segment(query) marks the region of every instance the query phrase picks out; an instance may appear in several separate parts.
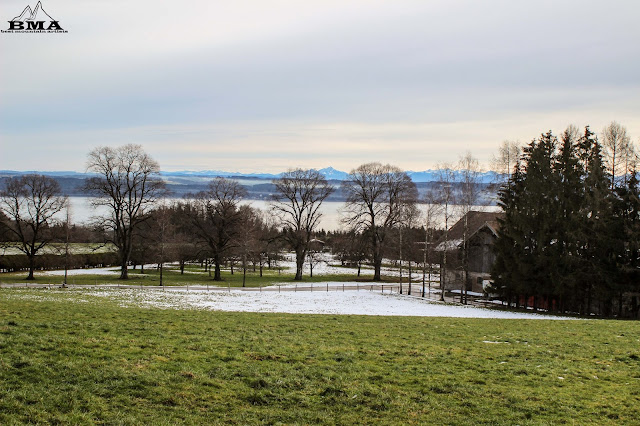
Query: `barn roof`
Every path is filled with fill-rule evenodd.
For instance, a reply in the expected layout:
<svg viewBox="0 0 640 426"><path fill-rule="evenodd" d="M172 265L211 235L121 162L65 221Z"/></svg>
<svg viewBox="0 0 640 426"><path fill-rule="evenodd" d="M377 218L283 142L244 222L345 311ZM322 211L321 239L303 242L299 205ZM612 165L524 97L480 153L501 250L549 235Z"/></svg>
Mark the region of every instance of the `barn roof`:
<svg viewBox="0 0 640 426"><path fill-rule="evenodd" d="M496 236L499 228L499 224L498 219L503 217L505 213L499 212L491 212L471 211L467 213L468 229L468 239L482 229L486 227ZM445 243L445 238L444 234L436 244L436 251L453 250L457 248L463 243L464 233L464 224L465 218L464 216L449 229L446 246Z"/></svg>

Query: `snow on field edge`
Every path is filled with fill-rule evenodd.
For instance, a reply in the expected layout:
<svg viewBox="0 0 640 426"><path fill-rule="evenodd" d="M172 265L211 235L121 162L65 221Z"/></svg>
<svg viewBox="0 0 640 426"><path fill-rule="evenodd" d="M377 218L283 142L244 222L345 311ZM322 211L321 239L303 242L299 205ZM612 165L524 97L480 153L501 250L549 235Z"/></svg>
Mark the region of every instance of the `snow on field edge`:
<svg viewBox="0 0 640 426"><path fill-rule="evenodd" d="M573 318L527 313L521 313L466 306L459 306L424 300L420 298L366 291L298 292L249 292L237 290L227 291L186 290L114 289L79 289L66 293L69 301L87 302L87 298L105 297L118 302L123 306L172 309L196 309L235 312L257 312L305 314L361 315L472 318L516 319L540 319L565 320ZM23 296L33 299L48 299L46 292L36 295Z"/></svg>

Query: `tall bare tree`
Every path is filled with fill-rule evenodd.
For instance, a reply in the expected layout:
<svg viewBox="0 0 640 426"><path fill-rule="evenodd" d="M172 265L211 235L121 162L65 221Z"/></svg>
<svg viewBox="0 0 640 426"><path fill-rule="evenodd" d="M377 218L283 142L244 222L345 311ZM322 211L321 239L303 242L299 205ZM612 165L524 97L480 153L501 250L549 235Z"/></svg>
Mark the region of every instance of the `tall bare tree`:
<svg viewBox="0 0 640 426"><path fill-rule="evenodd" d="M507 182L509 182L515 166L519 159L522 153L522 145L518 142L506 140L505 139L499 147L497 155L492 156L490 164L491 169L497 173L498 183L501 184Z"/></svg>
<svg viewBox="0 0 640 426"><path fill-rule="evenodd" d="M156 208L152 213L152 217L150 221L150 228L153 233L151 240L155 247L155 251L154 256L158 266L159 272L159 285L164 287L164 264L169 261L177 257L178 251L176 250L177 242L177 229L172 221L172 217L175 213L175 209L163 203Z"/></svg>
<svg viewBox="0 0 640 426"><path fill-rule="evenodd" d="M481 198L482 188L480 179L481 169L478 161L469 151L459 158L458 167L458 181L460 189L457 202L463 222L462 260L463 278L461 289L461 303L467 303L467 292L469 285L469 236L469 214L473 209L477 205L481 202Z"/></svg>
<svg viewBox="0 0 640 426"><path fill-rule="evenodd" d="M190 207L186 211L190 218L193 230L201 242L206 245L212 256L215 269L214 276L214 281L221 281L221 265L227 256L237 243L237 237L241 230L242 215L239 206L240 202L246 195L246 189L236 181L219 177L210 182L207 190L199 192L194 195L186 195L193 200L188 202Z"/></svg>
<svg viewBox="0 0 640 426"><path fill-rule="evenodd" d="M26 255L29 261L28 281L34 279L35 258L39 251L52 241L53 236L50 227L55 220L54 216L63 210L67 203L67 197L62 195L58 182L52 178L41 175L33 174L10 178L6 183L5 188L1 193L0 209L5 213L9 220L4 222L0 226L4 226L8 234L18 243L17 248Z"/></svg>
<svg viewBox="0 0 640 426"><path fill-rule="evenodd" d="M309 248L309 242L312 238L312 234L318 226L321 216L320 207L322 203L334 190L322 174L315 170L309 170L295 169L282 174L280 178L273 181L276 189L272 197L271 211L279 218L284 240L296 254L296 271L295 280L301 280L304 262Z"/></svg>
<svg viewBox="0 0 640 426"><path fill-rule="evenodd" d="M421 213L415 204L406 204L402 211L398 225L399 245L399 264L400 286L400 294L403 293L402 283L403 279L403 262L405 258L408 262L408 277L407 294L412 295L412 253L416 241L412 239L412 235L409 231L413 228L420 219Z"/></svg>
<svg viewBox="0 0 640 426"><path fill-rule="evenodd" d="M435 199L441 205L444 222L444 243L442 253L442 258L440 266L440 300L445 301L444 296L446 291L448 262L447 256L449 249L449 238L448 234L449 228L449 223L452 218L451 206L455 204L456 194L454 187L456 179L452 164L442 163L437 166L438 182L437 196Z"/></svg>
<svg viewBox="0 0 640 426"><path fill-rule="evenodd" d="M145 153L140 145L128 144L117 148L105 147L97 147L88 154L87 170L98 175L87 180L84 188L86 192L96 198L91 202L95 206L106 206L109 211L109 215L103 219L103 225L110 235L109 240L117 247L121 268L120 279L128 279L128 271L127 267L130 259L134 236L140 224L149 218L149 212L159 198L166 194L166 186L159 176L160 168L158 163Z"/></svg>
<svg viewBox="0 0 640 426"><path fill-rule="evenodd" d="M407 174L397 167L378 163L366 163L352 171L342 185L342 189L346 197L346 203L344 211L344 223L352 229L366 233L370 239L374 269L374 281L380 281L383 249L388 232L399 223L407 206L414 204L417 198L417 190L415 185Z"/></svg>
<svg viewBox="0 0 640 426"><path fill-rule="evenodd" d="M439 194L431 188L425 195L423 199L424 207L425 238L424 242L423 259L422 292L421 296L425 297L427 289L427 281L428 283L428 293L431 294L431 275L432 267L431 244L433 244L434 240L433 232L438 218L442 212L443 205L439 202Z"/></svg>
<svg viewBox="0 0 640 426"><path fill-rule="evenodd" d="M499 174L504 175L508 178L511 174L516 164L522 153L522 147L519 142L506 140L500 144L497 155L493 155L491 159L491 168Z"/></svg>
<svg viewBox="0 0 640 426"><path fill-rule="evenodd" d="M237 245L236 249L239 255L243 272L242 287L246 287L246 273L248 266L250 260L254 265L254 272L256 262L261 262L261 251L262 247L260 239L263 226L261 215L259 211L247 205L242 205L239 210L241 220L238 234L235 239ZM261 271L262 273L262 264L260 264Z"/></svg>
<svg viewBox="0 0 640 426"><path fill-rule="evenodd" d="M613 189L617 183L622 182L626 185L629 174L636 168L637 162L637 155L626 129L623 125L614 121L604 128L602 133L603 139L603 154L606 168L611 175L611 189Z"/></svg>

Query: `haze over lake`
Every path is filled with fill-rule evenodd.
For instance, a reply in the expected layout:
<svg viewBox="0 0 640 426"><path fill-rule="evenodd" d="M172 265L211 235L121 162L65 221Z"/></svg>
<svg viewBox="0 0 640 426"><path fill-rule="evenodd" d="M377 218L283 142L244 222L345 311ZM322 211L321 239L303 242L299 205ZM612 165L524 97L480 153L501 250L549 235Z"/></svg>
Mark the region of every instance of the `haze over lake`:
<svg viewBox="0 0 640 426"><path fill-rule="evenodd" d="M108 208L101 206L96 208L91 205L92 197L69 197L69 200L71 208L72 222L79 223L89 223L93 217L98 217L108 214ZM323 203L320 209L322 216L318 229L333 230L337 230L342 228L340 211L345 206L344 202L337 202L331 201ZM248 204L265 212L269 211L269 202L262 200L245 200L242 204ZM476 206L474 210L493 211L498 211L500 207L494 206ZM456 216L457 206L450 206L453 216ZM176 199L168 199L168 202L176 202ZM419 203L418 208L422 207Z"/></svg>

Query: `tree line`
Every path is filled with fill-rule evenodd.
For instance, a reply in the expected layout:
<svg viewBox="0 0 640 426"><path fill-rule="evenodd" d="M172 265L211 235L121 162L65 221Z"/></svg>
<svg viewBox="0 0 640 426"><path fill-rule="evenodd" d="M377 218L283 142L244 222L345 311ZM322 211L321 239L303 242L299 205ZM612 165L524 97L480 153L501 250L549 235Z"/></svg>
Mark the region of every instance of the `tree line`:
<svg viewBox="0 0 640 426"><path fill-rule="evenodd" d="M496 261L493 271L495 289L510 303L558 311L609 316L638 315L638 295L640 291L640 192L638 176L638 157L624 126L614 122L605 128L600 139L587 127L582 131L571 125L558 138L550 131L528 143L499 192L499 204L504 213L495 247Z"/></svg>
<svg viewBox="0 0 640 426"><path fill-rule="evenodd" d="M366 262L373 266L375 280L383 280L383 259L389 259L410 275L419 267L423 275L423 289L432 282L426 275L437 264L444 273L450 266L463 272L459 298L464 302L469 264L467 239L471 231L464 222L463 238L454 263L448 250L433 251L435 241L448 248L448 231L458 217L466 218L473 207L486 198L487 187L480 184L480 164L470 153L460 157L458 164L440 164L438 182L421 196L407 173L392 165L366 163L352 170L339 188L332 187L317 170L290 170L275 180L270 210L265 213L241 202L247 197L246 189L232 179L214 178L204 190L167 204L168 191L159 174L161 168L138 144L118 147L99 147L88 153L87 170L94 175L83 188L97 206L103 206L108 212L93 229L81 229L66 220L57 220L68 202L53 179L35 174L8 179L0 200L0 241L11 241L29 260L29 279L33 279L36 255L52 241L69 243L81 233L92 240L113 245L123 279L127 279L130 264L158 263L161 273L165 262L179 262L182 271L186 262L200 261L208 268L213 280L221 280L223 266L260 269L277 265L284 250L295 254L296 280L302 279L305 261L312 267L317 260L317 243L328 243L343 263L360 267ZM497 260L492 273L495 291L514 305L531 304L535 308L608 315L622 314L626 294L638 291L638 249L640 228L637 165L638 157L624 127L614 122L605 128L600 139L587 127L582 132L572 125L558 138L549 131L522 148L518 143L504 142L492 166L503 179L498 192L498 204L504 212L495 249ZM326 232L319 229L322 203L337 189L344 193L343 231ZM456 284L441 281L442 296Z"/></svg>
<svg viewBox="0 0 640 426"><path fill-rule="evenodd" d="M206 190L186 195L182 201L166 203L168 192L159 174L159 165L138 144L116 147L99 147L88 153L87 170L95 175L86 181L84 189L95 206L102 206L107 212L87 235L115 248L121 270L120 279L128 279L128 266L152 261L162 266L165 261L177 261L184 269L184 263L200 259L213 267L213 280L220 281L223 264L239 262L245 271L248 264L272 266L283 250L289 250L295 254L296 271L295 279L301 281L305 262L309 260L313 242L319 231L322 203L336 190L318 171L297 169L286 172L273 182L275 188L269 212L264 213L240 202L247 196L246 189L233 179L213 178ZM418 225L416 209L417 193L415 185L407 174L394 166L371 163L360 166L352 172L341 188L348 196L345 219L348 229L345 234L357 236L360 254L359 266L366 257L374 264L374 279L381 280L382 257L391 253L388 249L391 234L401 226L408 229ZM67 200L54 179L40 175L27 175L10 179L2 193L1 240L10 242L28 258L29 279L33 279L37 256L44 247L54 242L70 242L79 231L69 220L59 220L67 207ZM404 258L410 258L410 232L405 231Z"/></svg>

